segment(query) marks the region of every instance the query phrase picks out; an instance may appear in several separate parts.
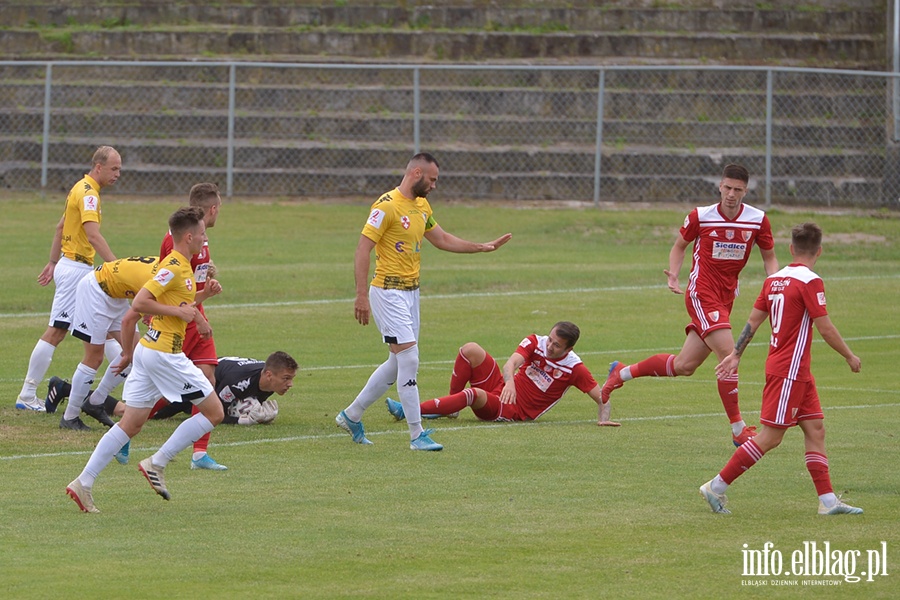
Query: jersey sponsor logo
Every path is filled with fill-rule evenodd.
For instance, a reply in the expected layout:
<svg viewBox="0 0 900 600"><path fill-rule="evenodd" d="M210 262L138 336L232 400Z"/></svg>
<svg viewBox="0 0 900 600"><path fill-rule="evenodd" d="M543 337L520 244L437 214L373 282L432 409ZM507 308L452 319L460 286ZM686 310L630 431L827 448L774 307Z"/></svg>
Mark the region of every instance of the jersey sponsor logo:
<svg viewBox="0 0 900 600"><path fill-rule="evenodd" d="M541 368L531 363L526 369L525 374L542 392L546 392L549 387L553 382L553 378Z"/></svg>
<svg viewBox="0 0 900 600"><path fill-rule="evenodd" d="M160 331L152 329L148 329L144 336L148 341L157 342L160 337Z"/></svg>
<svg viewBox="0 0 900 600"><path fill-rule="evenodd" d="M817 292L817 301L820 306L824 306L826 305L826 301L824 292Z"/></svg>
<svg viewBox="0 0 900 600"><path fill-rule="evenodd" d="M96 211L98 206L99 200L96 196L90 195L86 195L83 199L85 211Z"/></svg>
<svg viewBox="0 0 900 600"><path fill-rule="evenodd" d="M175 274L171 271L167 269L161 269L153 279L155 281L164 287L168 285L174 278Z"/></svg>
<svg viewBox="0 0 900 600"><path fill-rule="evenodd" d="M370 214L367 223L371 226L377 229L380 228L383 221L386 213L379 209L373 209Z"/></svg>
<svg viewBox="0 0 900 600"><path fill-rule="evenodd" d="M531 344L531 339L526 337L526 338L521 341L519 345L519 346L523 348L528 348Z"/></svg>
<svg viewBox="0 0 900 600"><path fill-rule="evenodd" d="M745 243L735 242L729 242L715 241L713 243L711 255L713 259L724 260L743 260L746 254L747 246Z"/></svg>
<svg viewBox="0 0 900 600"><path fill-rule="evenodd" d="M222 401L226 403L232 403L236 398L234 392L227 386L219 392L219 396Z"/></svg>
<svg viewBox="0 0 900 600"><path fill-rule="evenodd" d="M396 242L394 247L395 247L396 252L400 253L404 253L404 248L403 250L404 243L403 241L399 241L397 242Z"/></svg>
<svg viewBox="0 0 900 600"><path fill-rule="evenodd" d="M204 283L207 279L209 263L205 263L197 266L194 273L194 278L197 283Z"/></svg>
<svg viewBox="0 0 900 600"><path fill-rule="evenodd" d="M404 215L400 219L402 227L405 229L409 229L411 222L408 216Z"/></svg>

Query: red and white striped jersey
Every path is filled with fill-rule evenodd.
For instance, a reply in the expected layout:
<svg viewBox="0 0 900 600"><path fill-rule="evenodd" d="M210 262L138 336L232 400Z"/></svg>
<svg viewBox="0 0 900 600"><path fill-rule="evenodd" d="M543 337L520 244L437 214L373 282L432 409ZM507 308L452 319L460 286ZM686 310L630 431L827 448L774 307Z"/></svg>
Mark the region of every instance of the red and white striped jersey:
<svg viewBox="0 0 900 600"><path fill-rule="evenodd" d="M763 250L773 249L774 245L770 222L764 212L750 205L742 204L740 212L735 219L728 219L721 212L719 204L696 208L687 215L680 233L685 241L694 242L693 255L688 287L688 294L716 298L724 304L731 304L738 293L738 276L748 261L754 242Z"/></svg>
<svg viewBox="0 0 900 600"><path fill-rule="evenodd" d="M766 279L754 307L768 313L772 331L766 367L766 374L799 381L808 381L812 378L810 370L813 329L813 320L827 314L824 285L820 277L806 266L799 264L790 264Z"/></svg>

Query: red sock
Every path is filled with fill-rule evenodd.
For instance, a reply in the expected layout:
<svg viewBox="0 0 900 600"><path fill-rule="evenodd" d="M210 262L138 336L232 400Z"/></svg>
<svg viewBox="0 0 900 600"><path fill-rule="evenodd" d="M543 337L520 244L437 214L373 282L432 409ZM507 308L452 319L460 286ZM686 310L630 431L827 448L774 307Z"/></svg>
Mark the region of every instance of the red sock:
<svg viewBox="0 0 900 600"><path fill-rule="evenodd" d="M833 492L832 486L829 473L828 462L826 455L816 452L806 452L805 458L807 468L813 480L818 496Z"/></svg>
<svg viewBox="0 0 900 600"><path fill-rule="evenodd" d="M470 380L472 375L472 368L470 363L463 355L461 351L457 355L455 362L452 375L451 376L449 393L452 395L463 391ZM424 413L427 414L438 414L436 413Z"/></svg>
<svg viewBox="0 0 900 600"><path fill-rule="evenodd" d="M724 380L717 380L718 392L724 408L730 423L735 423L741 421L742 417L740 412L738 398L738 376L736 372L732 376Z"/></svg>
<svg viewBox="0 0 900 600"><path fill-rule="evenodd" d="M630 366L631 374L633 378L648 376L661 377L675 377L673 365L675 356L671 354L657 354L635 364Z"/></svg>
<svg viewBox="0 0 900 600"><path fill-rule="evenodd" d="M210 437L210 433L206 433L193 444L193 452L207 452ZM192 409L191 412L192 416L198 414L200 411L197 405L192 405Z"/></svg>
<svg viewBox="0 0 900 600"><path fill-rule="evenodd" d="M420 406L422 415L435 414L446 415L458 412L471 405L476 394L472 388L467 388L461 392L423 402Z"/></svg>
<svg viewBox="0 0 900 600"><path fill-rule="evenodd" d="M720 472L719 475L725 483L730 484L763 457L763 453L751 438L738 448L725 466Z"/></svg>

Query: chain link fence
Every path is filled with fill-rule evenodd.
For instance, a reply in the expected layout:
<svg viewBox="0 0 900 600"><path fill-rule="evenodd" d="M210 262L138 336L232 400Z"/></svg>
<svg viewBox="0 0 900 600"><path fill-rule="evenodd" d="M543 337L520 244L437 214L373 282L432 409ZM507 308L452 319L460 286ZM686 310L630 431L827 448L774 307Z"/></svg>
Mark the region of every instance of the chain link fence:
<svg viewBox="0 0 900 600"><path fill-rule="evenodd" d="M714 200L722 168L731 161L745 164L753 175L749 201L761 205L900 207L900 157L897 149L895 75L887 73L745 67L645 67L289 64L271 63L73 61L69 62L0 62L0 182L5 188L64 191L84 173L95 146L113 144L123 155L123 175L111 193L180 195L198 181L216 181L229 196L374 196L397 184L407 159L417 151L433 152L442 165L439 193L445 199L649 202Z"/></svg>

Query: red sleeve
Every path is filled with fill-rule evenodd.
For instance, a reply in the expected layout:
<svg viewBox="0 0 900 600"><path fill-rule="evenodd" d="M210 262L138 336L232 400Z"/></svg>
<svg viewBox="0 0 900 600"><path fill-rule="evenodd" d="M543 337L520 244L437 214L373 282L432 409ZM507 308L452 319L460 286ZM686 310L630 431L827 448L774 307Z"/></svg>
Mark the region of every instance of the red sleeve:
<svg viewBox="0 0 900 600"><path fill-rule="evenodd" d="M754 303L754 308L769 313L768 301L767 282L765 282L761 290L759 295Z"/></svg>
<svg viewBox="0 0 900 600"><path fill-rule="evenodd" d="M817 278L810 281L802 287L802 292L804 304L811 318L814 319L827 315L826 302L824 288L824 284L821 279Z"/></svg>
<svg viewBox="0 0 900 600"><path fill-rule="evenodd" d="M160 259L165 258L169 254L170 254L174 247L173 240L171 233L167 232L161 244L160 251Z"/></svg>
<svg viewBox="0 0 900 600"><path fill-rule="evenodd" d="M536 335L532 334L521 341L515 352L526 358L526 363L533 353L535 348L537 347L537 339Z"/></svg>
<svg viewBox="0 0 900 600"><path fill-rule="evenodd" d="M756 239L756 243L762 250L769 250L774 248L774 239L770 223L767 216L764 216Z"/></svg>
<svg viewBox="0 0 900 600"><path fill-rule="evenodd" d="M572 371L575 376L573 384L577 388L584 393L588 393L598 385L595 379L587 367L582 362Z"/></svg>
<svg viewBox="0 0 900 600"><path fill-rule="evenodd" d="M683 239L690 242L696 239L699 234L699 218L697 209L693 209L685 218L684 223L680 230L680 233Z"/></svg>

